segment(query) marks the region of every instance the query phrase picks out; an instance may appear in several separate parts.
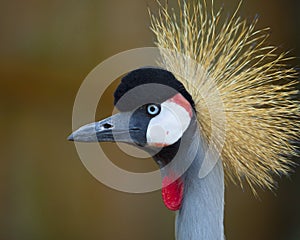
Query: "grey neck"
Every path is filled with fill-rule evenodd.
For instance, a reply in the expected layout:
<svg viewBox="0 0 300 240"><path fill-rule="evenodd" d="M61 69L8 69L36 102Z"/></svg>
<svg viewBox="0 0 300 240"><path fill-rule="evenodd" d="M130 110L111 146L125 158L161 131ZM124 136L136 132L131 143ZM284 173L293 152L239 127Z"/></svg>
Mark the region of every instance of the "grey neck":
<svg viewBox="0 0 300 240"><path fill-rule="evenodd" d="M205 178L199 178L198 176L201 165L205 155L203 142L199 134L195 134L193 141L199 141L199 146L198 144L196 157L189 168L183 176L184 186L184 197L181 209L177 212L176 221L176 240L224 240L224 230L223 226L224 210L224 174L221 159L217 163ZM189 149L189 153L193 151L193 149ZM196 145L191 144L191 148Z"/></svg>

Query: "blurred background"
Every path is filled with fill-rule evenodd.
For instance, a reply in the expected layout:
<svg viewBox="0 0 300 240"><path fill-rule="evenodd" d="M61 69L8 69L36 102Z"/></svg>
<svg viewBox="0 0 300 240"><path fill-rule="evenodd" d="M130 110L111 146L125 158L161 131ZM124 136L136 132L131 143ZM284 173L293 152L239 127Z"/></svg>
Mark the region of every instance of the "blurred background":
<svg viewBox="0 0 300 240"><path fill-rule="evenodd" d="M138 47L153 46L154 37L149 29L147 5L154 6L153 0L97 0L62 1L54 0L1 0L0 5L0 100L1 155L0 178L0 240L75 239L174 239L174 214L166 209L163 204L160 191L140 195L118 192L103 185L91 176L80 161L73 143L66 140L67 136L71 133L72 109L76 93L87 74L102 61L118 52ZM258 200L248 190L229 185L226 191L225 227L228 240L300 240L300 167L295 172L288 178L279 179L278 190L274 193L267 191L260 191ZM300 2L296 0L253 0L244 2L240 12L241 17L252 19L257 13L260 19L259 27L272 27L270 42L275 45L279 45L283 50L292 50L291 55L300 57ZM118 152L112 156L121 167L142 171L148 168L155 169L155 164L151 161L135 161ZM98 119L108 116L112 106L112 92L117 84L117 80L107 91L100 104ZM237 5L237 0L222 0L215 3L218 7L224 3L225 12L231 13ZM104 144L105 149L117 149L111 144ZM299 66L300 62L298 57L292 64Z"/></svg>

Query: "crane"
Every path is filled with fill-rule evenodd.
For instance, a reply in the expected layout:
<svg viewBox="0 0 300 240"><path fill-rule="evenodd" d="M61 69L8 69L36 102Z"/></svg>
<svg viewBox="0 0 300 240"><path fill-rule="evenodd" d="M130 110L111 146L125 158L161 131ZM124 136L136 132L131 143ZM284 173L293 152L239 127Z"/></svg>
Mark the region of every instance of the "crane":
<svg viewBox="0 0 300 240"><path fill-rule="evenodd" d="M226 180L242 185L247 182L256 195L256 187L273 188L275 182L273 175L288 174L292 163L287 156L297 154L291 140L296 140L299 129L299 102L296 97L297 72L287 64L288 58L285 53L277 53L276 48L267 44L268 29L256 30L257 18L249 24L237 16L238 8L231 18L222 19L222 10L215 11L213 3L209 8L205 1L190 3L178 0L181 9L179 15L162 5L157 15L150 12L152 30L156 36L156 43L161 55L160 67L143 67L132 71L123 77L114 94L114 104L120 112L98 122L84 125L69 136L68 140L83 142L124 142L142 149L149 153L161 169L162 181L162 198L167 208L176 212L176 239L181 240L191 239L220 240L225 239L223 222L224 218L224 190ZM205 157L211 143L218 154L215 160ZM121 100L129 94L125 101Z"/></svg>

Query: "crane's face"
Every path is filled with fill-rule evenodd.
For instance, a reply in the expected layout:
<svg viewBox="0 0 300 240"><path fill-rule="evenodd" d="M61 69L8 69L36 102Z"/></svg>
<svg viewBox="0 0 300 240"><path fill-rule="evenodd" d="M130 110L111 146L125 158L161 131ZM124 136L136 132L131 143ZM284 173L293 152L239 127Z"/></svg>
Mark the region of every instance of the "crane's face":
<svg viewBox="0 0 300 240"><path fill-rule="evenodd" d="M70 140L86 142L123 142L131 144L135 144L142 147L159 148L169 146L177 142L182 136L187 129L191 121L193 114L192 108L188 101L179 92L172 97L161 103L151 103L145 104L131 111L120 112L110 117L98 122L88 124L80 128L71 135L69 139Z"/></svg>
<svg viewBox="0 0 300 240"><path fill-rule="evenodd" d="M120 84L114 94L114 102L115 106L120 112L105 119L97 122L88 124L73 132L69 139L73 141L90 142L123 142L134 145L150 153L161 168L165 166L172 161L177 152L181 143L181 139L185 133L190 134L193 129L188 126L195 126L195 122L194 103L190 95L172 73L161 69L153 68L142 68L131 72L123 78ZM176 163L174 169L163 170L162 194L165 205L171 210L176 210L180 209L183 197L183 182L177 173Z"/></svg>
<svg viewBox="0 0 300 240"><path fill-rule="evenodd" d="M115 99L114 103L116 107L120 112L104 120L86 125L80 128L69 137L69 140L85 142L123 142L136 145L140 147L145 147L145 149L162 148L176 143L183 135L190 124L193 115L194 103L191 97L180 82L175 77L172 73L162 69L152 68L142 68L133 71L124 77L116 90L114 94Z"/></svg>

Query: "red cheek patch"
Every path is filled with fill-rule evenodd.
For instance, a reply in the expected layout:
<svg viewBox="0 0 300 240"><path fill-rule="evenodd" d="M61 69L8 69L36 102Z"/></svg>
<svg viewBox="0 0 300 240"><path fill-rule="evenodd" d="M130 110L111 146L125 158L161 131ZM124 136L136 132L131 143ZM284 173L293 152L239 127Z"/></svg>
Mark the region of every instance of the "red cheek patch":
<svg viewBox="0 0 300 240"><path fill-rule="evenodd" d="M175 96L168 100L169 101L173 102L181 106L188 112L190 117L192 118L193 113L192 108L189 102L179 93L175 95Z"/></svg>
<svg viewBox="0 0 300 240"><path fill-rule="evenodd" d="M175 180L171 178L167 176L163 178L162 185L162 196L165 206L170 210L175 211L180 209L182 202L183 198L183 194L184 186L182 181L181 178L179 178L173 182L171 181Z"/></svg>

